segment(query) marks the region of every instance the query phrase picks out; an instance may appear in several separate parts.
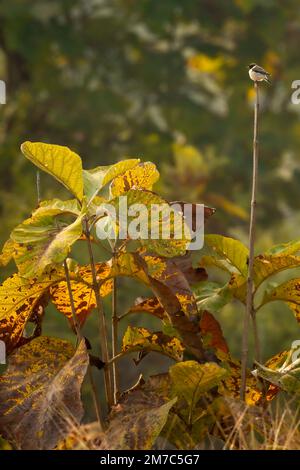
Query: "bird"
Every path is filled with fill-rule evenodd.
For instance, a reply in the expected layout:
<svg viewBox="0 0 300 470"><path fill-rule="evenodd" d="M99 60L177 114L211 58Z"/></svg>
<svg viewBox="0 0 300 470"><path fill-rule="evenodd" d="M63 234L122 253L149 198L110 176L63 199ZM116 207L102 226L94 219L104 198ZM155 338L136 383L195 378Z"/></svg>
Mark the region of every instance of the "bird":
<svg viewBox="0 0 300 470"><path fill-rule="evenodd" d="M252 63L248 65L249 75L251 79L252 80L256 82L265 81L270 84L271 84L270 75L265 69L258 65L254 63Z"/></svg>

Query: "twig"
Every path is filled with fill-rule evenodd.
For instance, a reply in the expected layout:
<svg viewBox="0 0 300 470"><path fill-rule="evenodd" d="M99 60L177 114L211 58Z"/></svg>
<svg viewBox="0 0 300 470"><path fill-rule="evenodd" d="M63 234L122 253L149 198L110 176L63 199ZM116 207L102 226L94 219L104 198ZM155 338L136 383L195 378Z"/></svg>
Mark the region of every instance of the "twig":
<svg viewBox="0 0 300 470"><path fill-rule="evenodd" d="M37 199L38 205L39 205L41 201L41 197L40 180L40 172L41 171L37 170L36 175L36 183L37 195Z"/></svg>
<svg viewBox="0 0 300 470"><path fill-rule="evenodd" d="M241 380L240 399L245 400L246 380L247 366L249 343L248 345L249 335L249 329L250 319L252 316L255 327L256 332L255 315L253 315L253 304L254 284L253 280L254 274L254 255L256 211L257 178L258 176L258 123L259 101L259 87L258 82L254 82L255 95L254 120L253 154L252 192L249 233L249 261L248 265L247 288L246 308L245 310L243 330L242 349L241 372ZM256 344L256 351L258 348Z"/></svg>
<svg viewBox="0 0 300 470"><path fill-rule="evenodd" d="M66 260L63 261L64 269L66 278L67 286L69 297L71 308L73 322L77 337L77 343L79 344L83 338L78 321L74 301L71 284L69 271ZM90 364L88 366L88 372L91 385L92 394L96 413L98 421L101 431L104 431L105 427L102 419L101 412L101 408L93 378L92 372Z"/></svg>
<svg viewBox="0 0 300 470"><path fill-rule="evenodd" d="M108 337L103 305L102 300L100 294L100 287L98 282L97 277L90 235L90 231L87 218L85 220L85 233L87 241L88 248L93 282L93 288L95 295L97 310L98 310L100 327L99 329L100 337L100 343L103 362L107 365L104 366L104 377L106 397L107 402L109 409L113 404L113 393L111 371L111 366L108 366L109 360Z"/></svg>
<svg viewBox="0 0 300 470"><path fill-rule="evenodd" d="M117 279L113 278L112 302L112 357L115 357L117 355L118 347L118 325L119 319L117 313ZM119 392L119 381L117 363L113 361L112 368L113 379L114 395L114 404L117 404Z"/></svg>

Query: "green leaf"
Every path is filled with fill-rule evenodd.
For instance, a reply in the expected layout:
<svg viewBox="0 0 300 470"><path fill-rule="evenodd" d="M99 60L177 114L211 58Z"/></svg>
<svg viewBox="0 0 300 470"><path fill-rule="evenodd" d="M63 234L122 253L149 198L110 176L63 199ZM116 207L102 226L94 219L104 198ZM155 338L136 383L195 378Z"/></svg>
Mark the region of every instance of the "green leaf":
<svg viewBox="0 0 300 470"><path fill-rule="evenodd" d="M155 332L153 333L144 328L134 327L128 326L123 338L122 349L125 352L132 352L139 351L148 352L155 351L164 354L177 361L182 360L184 348L181 343L177 338L168 336L160 332Z"/></svg>
<svg viewBox="0 0 300 470"><path fill-rule="evenodd" d="M140 163L140 159L128 159L119 162L113 165L107 166L100 166L95 168L91 170L83 170L84 192L90 202L94 198L103 187L116 177L124 173L128 170L134 167Z"/></svg>
<svg viewBox="0 0 300 470"><path fill-rule="evenodd" d="M248 267L247 262L248 262L249 250L239 241L231 238L218 235L205 235L205 244L211 248L214 254L213 254L217 259L225 260L235 268L245 277L247 276Z"/></svg>
<svg viewBox="0 0 300 470"><path fill-rule="evenodd" d="M80 237L82 233L82 220L84 216L84 212L81 213L74 222L69 225L61 224L57 221L56 216L69 214L72 209L72 215L76 215L73 201L67 201L67 203L58 204L56 200L53 205L46 203L35 211L31 217L15 228L11 234L11 238L15 243L14 258L21 275L27 278L41 275L47 266L57 263L61 263L68 255L72 246Z"/></svg>
<svg viewBox="0 0 300 470"><path fill-rule="evenodd" d="M14 352L10 357L7 371L0 378L0 431L3 436L13 442L17 448L23 449L42 450L53 449L59 441L68 434L75 423L79 423L83 415L83 408L80 395L80 390L89 362L84 340L80 344L76 352L69 342L56 338L39 337Z"/></svg>
<svg viewBox="0 0 300 470"><path fill-rule="evenodd" d="M185 361L172 366L169 371L173 384L175 390L178 395L184 398L190 407L195 407L201 396L201 395L207 392L212 388L219 384L227 375L227 370L214 363L210 363L200 364L195 361Z"/></svg>
<svg viewBox="0 0 300 470"><path fill-rule="evenodd" d="M71 151L68 147L38 142L35 143L27 141L21 145L21 150L25 157L27 158L38 167L51 175L64 185L70 192L72 192L80 202L83 198L83 188L82 165L81 158L75 152Z"/></svg>
<svg viewBox="0 0 300 470"><path fill-rule="evenodd" d="M232 300L232 292L227 284L221 288L219 284L211 282L203 282L195 289L193 289L197 299L197 305L200 311L207 310L214 313L219 311L228 303Z"/></svg>

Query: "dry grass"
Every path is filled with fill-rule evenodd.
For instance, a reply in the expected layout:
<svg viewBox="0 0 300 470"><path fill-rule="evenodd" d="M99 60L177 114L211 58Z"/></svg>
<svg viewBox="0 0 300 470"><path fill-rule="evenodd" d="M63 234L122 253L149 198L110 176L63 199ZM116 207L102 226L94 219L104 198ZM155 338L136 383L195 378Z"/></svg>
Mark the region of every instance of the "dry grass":
<svg viewBox="0 0 300 470"><path fill-rule="evenodd" d="M226 430L226 439L224 447L229 450L239 449L242 450L300 450L300 415L292 401L286 401L283 403L278 401L274 404L269 404L266 409L246 406L238 402L231 402L229 406L233 420L231 428Z"/></svg>

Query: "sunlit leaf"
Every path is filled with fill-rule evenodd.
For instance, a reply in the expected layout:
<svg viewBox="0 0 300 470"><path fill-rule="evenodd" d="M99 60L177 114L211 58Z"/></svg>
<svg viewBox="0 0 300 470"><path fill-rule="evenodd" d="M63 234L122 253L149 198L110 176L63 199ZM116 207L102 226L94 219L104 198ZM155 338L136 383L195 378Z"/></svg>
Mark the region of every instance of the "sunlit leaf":
<svg viewBox="0 0 300 470"><path fill-rule="evenodd" d="M296 268L300 266L300 257L291 255L278 254L276 255L260 255L255 257L254 264L254 279L256 288L265 280L271 276L287 269L291 269Z"/></svg>
<svg viewBox="0 0 300 470"><path fill-rule="evenodd" d="M88 199L92 200L102 188L115 178L124 173L128 170L136 166L140 163L140 159L127 159L119 162L115 164L108 166L100 166L95 168L91 170L83 170L84 192Z"/></svg>
<svg viewBox="0 0 300 470"><path fill-rule="evenodd" d="M161 256L172 257L185 254L191 240L190 231L183 218L181 213L171 209L168 202L149 190L132 189L128 188L126 195L126 209L124 214L123 205L125 195L113 199L108 202L114 206L117 214L117 225L120 232L119 236L133 240L138 240L142 246L147 248L148 251L152 251Z"/></svg>
<svg viewBox="0 0 300 470"><path fill-rule="evenodd" d="M15 249L13 240L9 239L5 242L5 243L3 247L2 252L0 255L0 266L6 266L11 260L13 258L14 250Z"/></svg>
<svg viewBox="0 0 300 470"><path fill-rule="evenodd" d="M34 213L32 217L26 220L12 231L11 238L15 243L14 258L21 275L28 278L42 274L47 266L54 263L60 263L66 258L70 251L71 246L79 239L82 233L82 222L83 214L79 215L75 221L68 225L59 224L54 216L48 215L46 211L51 210L57 210L44 207L37 210L38 214ZM61 210L57 209L59 212L54 215L61 214ZM45 209L45 214L39 212Z"/></svg>
<svg viewBox="0 0 300 470"><path fill-rule="evenodd" d="M71 279L70 282L75 310L79 324L83 325L91 311L96 307L96 302L95 293L92 285L92 275L90 267L80 267L77 272L76 279ZM51 295L51 299L59 312L66 316L73 326L73 317L67 283L66 281L62 281L50 289ZM104 297L110 293L112 289L112 280L108 280L101 285L99 289L101 297ZM90 285L86 284L88 280L91 284Z"/></svg>
<svg viewBox="0 0 300 470"><path fill-rule="evenodd" d="M8 369L0 378L0 431L4 437L13 442L17 448L38 450L45 449L53 449L57 443L61 439L70 431L70 427L82 420L83 410L80 395L80 390L87 368L89 360L84 341L82 341L76 351L70 343L61 339L45 337L39 337L14 352L10 357Z"/></svg>
<svg viewBox="0 0 300 470"><path fill-rule="evenodd" d="M248 260L249 252L247 248L239 241L231 238L218 235L205 235L205 244L211 248L215 252L218 257L227 261L239 271L243 276L247 277L248 266L247 264Z"/></svg>
<svg viewBox="0 0 300 470"><path fill-rule="evenodd" d="M266 252L266 254L276 256L284 256L293 255L300 251L300 240L296 239L286 243L279 244L274 246Z"/></svg>
<svg viewBox="0 0 300 470"><path fill-rule="evenodd" d="M83 197L83 189L82 166L81 158L67 147L56 145L37 142L33 143L28 141L21 144L21 149L26 158L44 171L55 177L60 182L81 201Z"/></svg>
<svg viewBox="0 0 300 470"><path fill-rule="evenodd" d="M265 293L263 300L263 304L274 301L278 301L278 300L286 302L293 312L295 316L297 321L300 322L300 279L292 279L285 282Z"/></svg>
<svg viewBox="0 0 300 470"><path fill-rule="evenodd" d="M64 278L64 273L58 269L49 269L42 278L34 278L27 280L15 274L4 281L0 288L0 339L6 343L6 347L9 352L15 348L22 340L24 330L27 323L34 314L34 312L40 308L42 299L48 292L50 287Z"/></svg>
<svg viewBox="0 0 300 470"><path fill-rule="evenodd" d="M112 182L110 188L112 198L123 194L127 192L131 189L143 189L152 190L153 185L159 178L159 173L154 164L150 162L144 162L146 163L141 163L128 170L123 174L116 177Z"/></svg>

